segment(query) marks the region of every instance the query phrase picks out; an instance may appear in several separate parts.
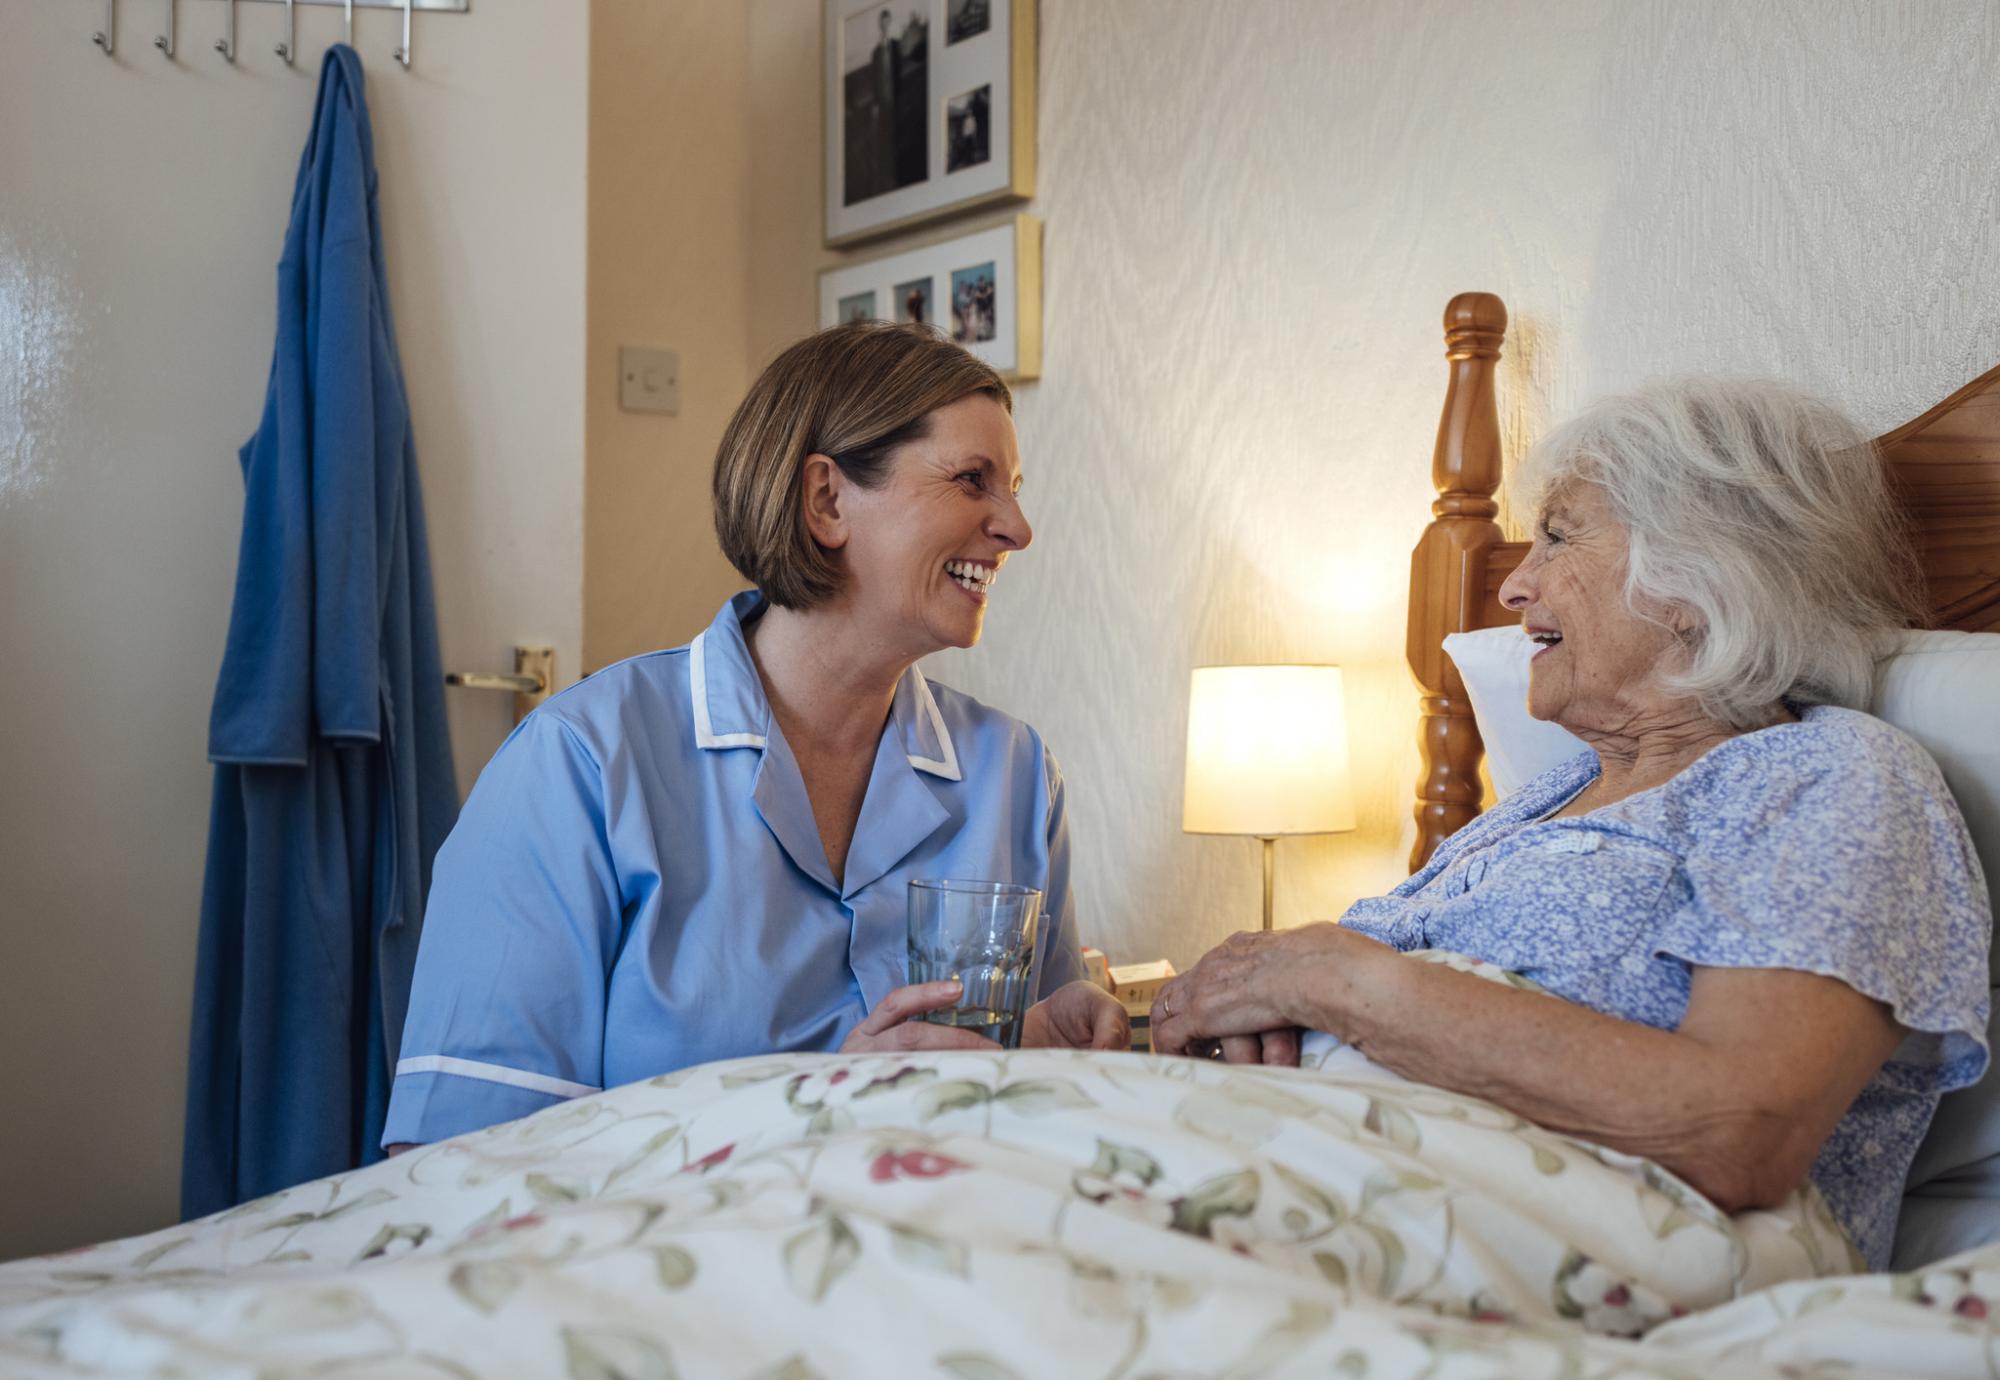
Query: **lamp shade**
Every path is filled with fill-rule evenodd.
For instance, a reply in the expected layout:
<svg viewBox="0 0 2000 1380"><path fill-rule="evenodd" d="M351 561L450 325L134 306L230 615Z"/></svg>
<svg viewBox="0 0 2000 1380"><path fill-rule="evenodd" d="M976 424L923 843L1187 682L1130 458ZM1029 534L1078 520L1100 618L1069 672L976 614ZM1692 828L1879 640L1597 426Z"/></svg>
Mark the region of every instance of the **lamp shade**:
<svg viewBox="0 0 2000 1380"><path fill-rule="evenodd" d="M1342 675L1339 667L1312 665L1198 667L1193 672L1190 692L1183 821L1184 832L1269 837L1346 831L1355 828L1345 721Z"/></svg>

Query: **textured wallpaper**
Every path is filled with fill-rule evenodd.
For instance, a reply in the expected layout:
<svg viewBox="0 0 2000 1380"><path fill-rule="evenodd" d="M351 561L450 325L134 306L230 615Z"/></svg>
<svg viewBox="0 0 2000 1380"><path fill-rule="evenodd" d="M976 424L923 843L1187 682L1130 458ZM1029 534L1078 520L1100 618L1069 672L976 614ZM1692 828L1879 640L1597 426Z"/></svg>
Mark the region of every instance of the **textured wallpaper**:
<svg viewBox="0 0 2000 1380"><path fill-rule="evenodd" d="M1448 296L1471 288L1501 293L1514 317L1500 381L1510 451L1585 400L1656 377L1710 370L1779 376L1841 399L1871 428L1888 428L2000 361L2000 90L1995 5L1976 0L1917 3L1457 0L1393 4L1266 0L1041 0L1040 195L1033 209L1045 218L1045 376L1020 390L1018 413L1036 540L997 589L982 647L934 659L936 675L1034 722L1066 767L1085 935L1120 959L1165 955L1184 963L1232 929L1257 925L1260 869L1254 840L1183 836L1179 828L1188 671L1197 664L1310 659L1346 666L1360 825L1354 834L1279 843L1279 923L1331 916L1403 875L1415 773L1416 697L1402 658L1408 553L1427 518L1429 457L1445 378L1439 318Z"/></svg>

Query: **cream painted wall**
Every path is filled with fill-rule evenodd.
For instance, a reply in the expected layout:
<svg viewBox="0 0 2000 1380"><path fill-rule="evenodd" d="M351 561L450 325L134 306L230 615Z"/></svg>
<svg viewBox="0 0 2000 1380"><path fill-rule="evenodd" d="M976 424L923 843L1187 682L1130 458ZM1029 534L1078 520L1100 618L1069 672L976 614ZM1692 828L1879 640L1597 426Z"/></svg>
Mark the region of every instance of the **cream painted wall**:
<svg viewBox="0 0 2000 1380"><path fill-rule="evenodd" d="M212 52L221 7L182 3L176 61L151 48L160 6L121 3L117 55L109 61L89 42L102 8L69 0L15 0L0 49L0 645L9 648L0 761L11 787L0 803L0 1184L0 1258L158 1226L175 1217L188 1018L211 775L204 756L208 707L227 623L243 497L235 450L258 422L273 338L275 268L323 51L340 33L339 11L299 7L299 66L275 59L282 8L242 5L237 67ZM447 665L498 670L517 639L552 640L572 675L581 643L587 13L583 5L478 4L468 16L418 16L413 71L394 64L395 17L365 11L356 21L375 122L392 294L416 428ZM456 692L450 711L462 783L468 783L509 724L505 697Z"/></svg>
<svg viewBox="0 0 2000 1380"><path fill-rule="evenodd" d="M593 670L624 656L688 641L742 582L722 556L710 529L710 472L719 437L748 383L751 151L748 24L736 0L664 5L655 0L592 0L591 42L584 668ZM677 416L629 413L619 409L618 350L621 344L671 348L680 356L682 404Z"/></svg>
<svg viewBox="0 0 2000 1380"><path fill-rule="evenodd" d="M1428 515L1428 462L1444 381L1438 318L1449 295L1468 288L1501 292L1515 316L1502 378L1503 423L1515 445L1588 398L1675 371L1720 370L1773 374L1842 398L1872 427L1888 427L2000 360L2000 92L1994 7L1979 0L1588 1L1040 0L1040 213L1045 219L1045 375L1020 390L1017 411L1037 539L998 590L980 649L935 659L937 675L1037 724L1067 768L1085 932L1117 956L1191 959L1229 930L1257 923L1259 872L1255 842L1182 836L1178 828L1187 675L1199 663L1310 658L1346 665L1361 827L1352 835L1280 845L1279 923L1329 916L1400 877L1409 842L1416 703L1402 659L1408 552ZM755 166L752 354L761 358L812 324L819 213L816 146L818 3L758 0L752 10Z"/></svg>

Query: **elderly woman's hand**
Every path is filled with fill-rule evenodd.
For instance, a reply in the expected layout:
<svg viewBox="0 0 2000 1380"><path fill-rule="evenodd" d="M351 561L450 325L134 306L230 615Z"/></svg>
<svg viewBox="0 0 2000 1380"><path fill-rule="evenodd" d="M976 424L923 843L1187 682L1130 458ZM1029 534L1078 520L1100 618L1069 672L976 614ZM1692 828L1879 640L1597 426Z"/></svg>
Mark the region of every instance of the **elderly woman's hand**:
<svg viewBox="0 0 2000 1380"><path fill-rule="evenodd" d="M1023 1047L1052 1047L1126 1050L1130 1048L1130 1020L1121 1002L1094 982L1079 980L1070 982L1030 1008L1026 1014L1021 1042Z"/></svg>
<svg viewBox="0 0 2000 1380"><path fill-rule="evenodd" d="M1221 1055L1233 1062L1297 1063L1300 1028L1335 1028L1338 1003L1354 984L1356 967L1391 951L1372 939L1334 924L1322 923L1284 930L1235 934L1204 956L1191 970L1167 982L1156 999L1151 1012L1152 1047L1161 1054L1186 1054L1219 1045Z"/></svg>

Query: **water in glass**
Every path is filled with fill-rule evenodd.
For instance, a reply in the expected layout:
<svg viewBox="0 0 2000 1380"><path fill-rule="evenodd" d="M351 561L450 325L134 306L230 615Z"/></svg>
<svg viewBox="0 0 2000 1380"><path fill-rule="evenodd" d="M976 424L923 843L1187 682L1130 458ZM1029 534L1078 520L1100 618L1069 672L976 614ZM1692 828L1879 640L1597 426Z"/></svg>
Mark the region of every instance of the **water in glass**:
<svg viewBox="0 0 2000 1380"><path fill-rule="evenodd" d="M958 977L964 985L958 1005L925 1014L925 1020L975 1030L1007 1048L1019 1047L1021 1025L1033 983L1033 969L1042 894L1037 889L990 881L943 880L910 882L908 890L908 980L913 984Z"/></svg>

